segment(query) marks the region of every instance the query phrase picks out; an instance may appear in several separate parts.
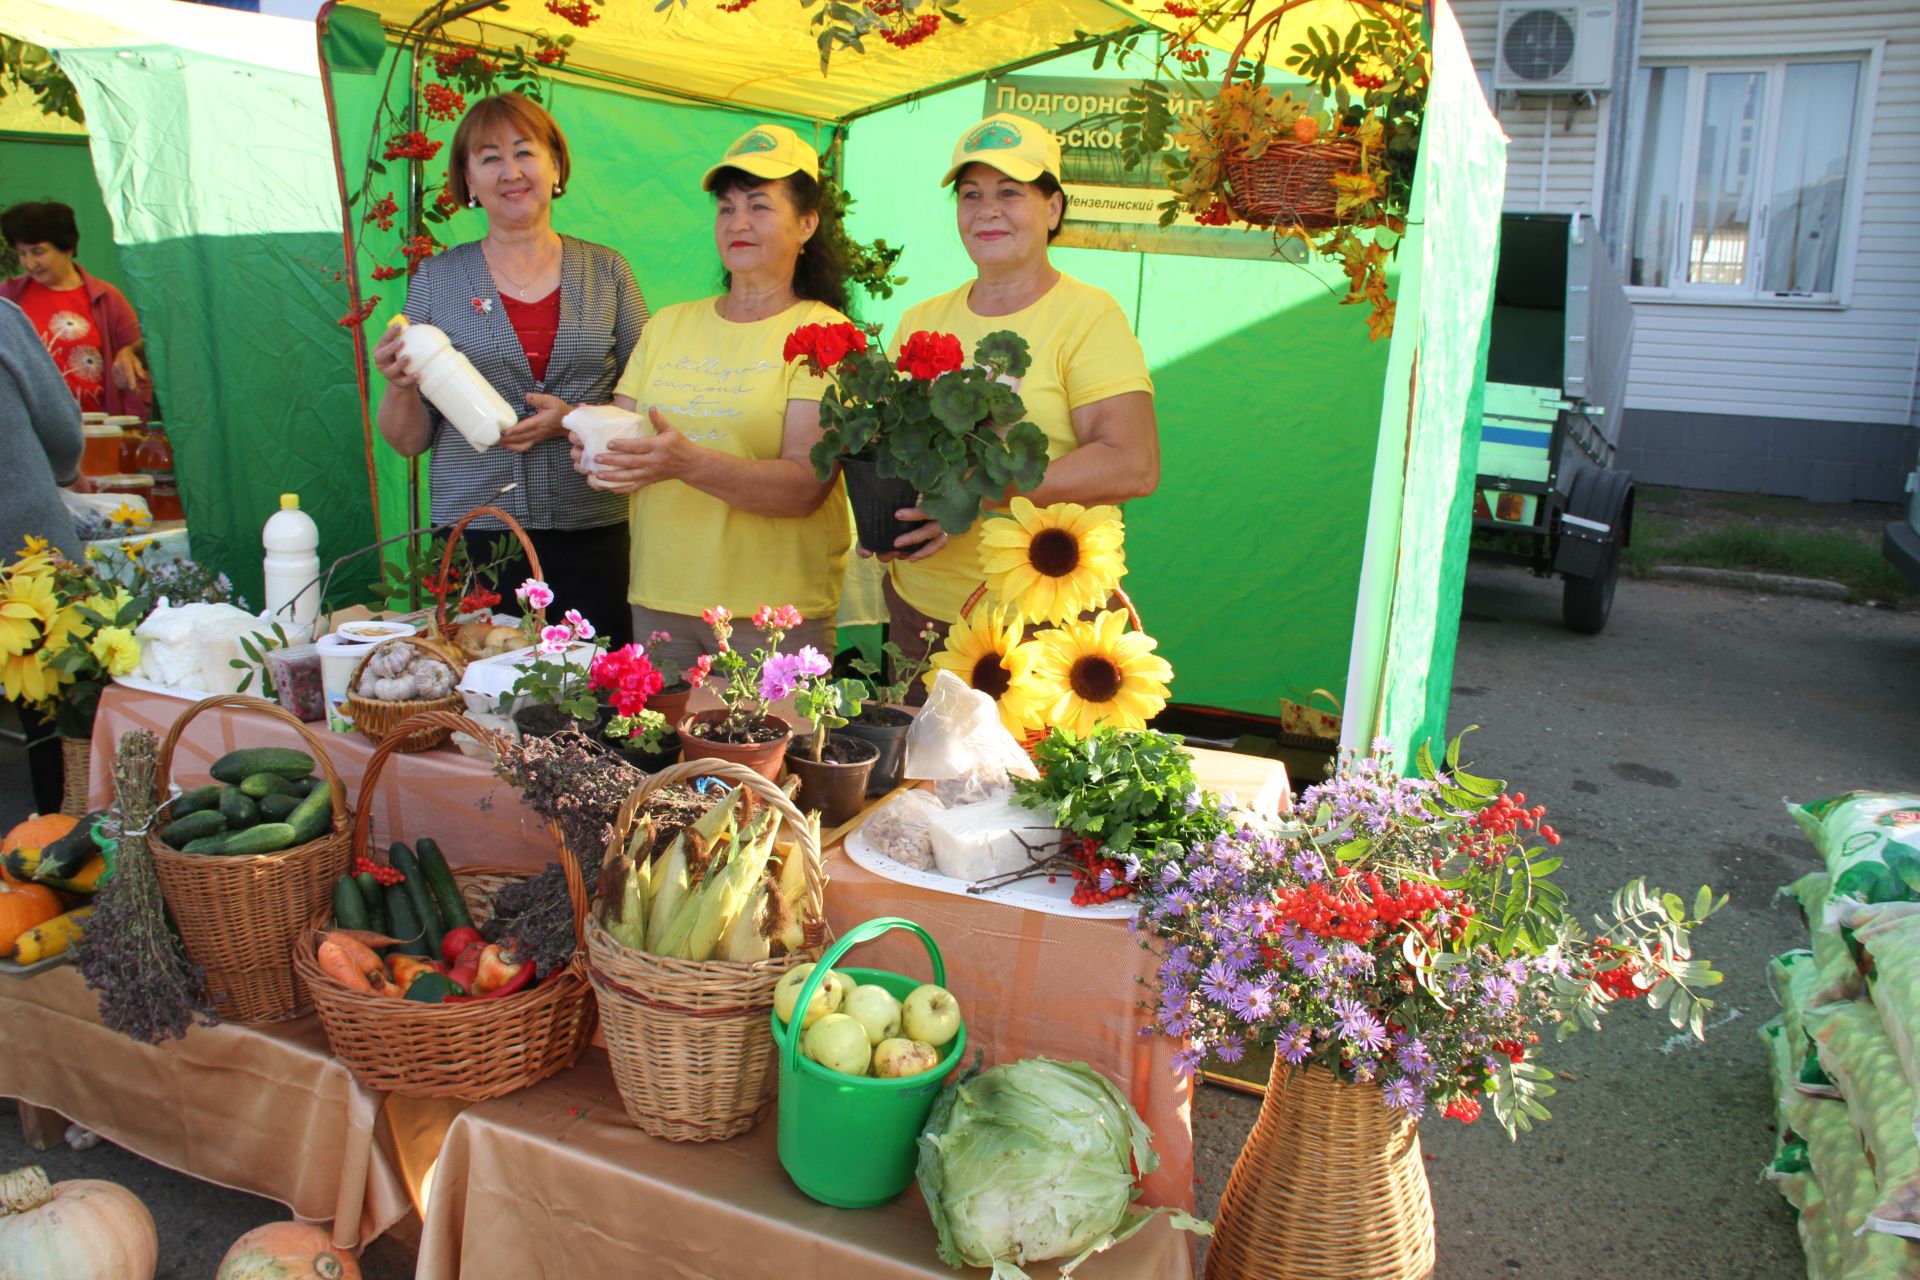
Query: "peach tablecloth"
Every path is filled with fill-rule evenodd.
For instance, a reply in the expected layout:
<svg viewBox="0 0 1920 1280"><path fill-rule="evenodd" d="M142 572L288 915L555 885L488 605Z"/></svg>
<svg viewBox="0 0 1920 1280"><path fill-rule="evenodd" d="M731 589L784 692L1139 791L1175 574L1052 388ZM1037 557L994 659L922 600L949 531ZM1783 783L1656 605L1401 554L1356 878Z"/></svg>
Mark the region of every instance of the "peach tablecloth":
<svg viewBox="0 0 1920 1280"><path fill-rule="evenodd" d="M194 1027L185 1038L151 1047L135 1043L99 1024L96 997L70 964L21 979L0 979L0 1094L52 1109L149 1159L200 1179L280 1201L305 1221L335 1221L335 1241L346 1247L379 1235L414 1209L400 1172L373 1140L380 1097L361 1088L331 1054L319 1022L311 1016L262 1027Z"/></svg>
<svg viewBox="0 0 1920 1280"><path fill-rule="evenodd" d="M628 1123L603 1052L591 1049L579 1065L530 1090L469 1108L451 1124L433 1176L416 1274L419 1280L522 1280L532 1277L644 1277L648 1280L722 1280L776 1274L787 1280L950 1280L957 1275L936 1256L936 1235L917 1187L879 1208L849 1212L818 1204L796 1190L778 1164L774 1121L725 1143L677 1144L650 1138ZM1191 1275L1187 1240L1159 1219L1127 1243L1090 1261L1076 1272L1076 1280L1177 1279Z"/></svg>

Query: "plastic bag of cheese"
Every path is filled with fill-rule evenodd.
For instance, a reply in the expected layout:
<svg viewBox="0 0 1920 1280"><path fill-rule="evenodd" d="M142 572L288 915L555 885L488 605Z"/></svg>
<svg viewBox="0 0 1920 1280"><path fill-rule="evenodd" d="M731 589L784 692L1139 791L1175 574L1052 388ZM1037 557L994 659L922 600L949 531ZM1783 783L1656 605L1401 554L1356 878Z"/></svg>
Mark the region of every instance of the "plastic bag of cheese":
<svg viewBox="0 0 1920 1280"><path fill-rule="evenodd" d="M1871 1158L1879 1197L1865 1219L1870 1229L1920 1238L1920 1140L1916 1136L1920 1107L1914 1086L1908 1081L1873 1004L1863 1001L1851 1001L1806 1011L1803 1024L1816 1045L1823 1068L1838 1088L1854 1127Z"/></svg>
<svg viewBox="0 0 1920 1280"><path fill-rule="evenodd" d="M934 781L937 798L946 806L966 805L1009 794L1012 777L1038 777L1031 759L1002 724L994 699L970 687L949 672L941 671L907 735L903 773L908 778Z"/></svg>
<svg viewBox="0 0 1920 1280"><path fill-rule="evenodd" d="M903 790L882 803L861 826L860 833L876 851L914 869L925 870L934 865L933 843L930 827L931 819L944 808L937 797L924 789Z"/></svg>
<svg viewBox="0 0 1920 1280"><path fill-rule="evenodd" d="M1920 900L1920 794L1853 791L1801 806L1788 803L1788 811L1825 860L1835 893L1856 897L1870 903Z"/></svg>

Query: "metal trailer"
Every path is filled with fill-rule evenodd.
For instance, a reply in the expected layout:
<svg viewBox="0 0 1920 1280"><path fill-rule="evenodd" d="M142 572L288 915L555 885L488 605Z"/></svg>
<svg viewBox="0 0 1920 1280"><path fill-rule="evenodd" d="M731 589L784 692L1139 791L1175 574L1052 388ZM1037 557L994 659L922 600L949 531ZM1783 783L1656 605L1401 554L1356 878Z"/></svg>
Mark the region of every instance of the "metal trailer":
<svg viewBox="0 0 1920 1280"><path fill-rule="evenodd" d="M1907 476L1906 489L1909 496L1905 519L1887 523L1884 531L1883 553L1916 588L1920 588L1920 466Z"/></svg>
<svg viewBox="0 0 1920 1280"><path fill-rule="evenodd" d="M1571 630L1594 635L1607 625L1624 548L1630 540L1634 500L1632 475L1614 468L1634 319L1618 274L1589 215L1577 213L1505 213L1503 218L1478 458L1474 509L1475 555L1527 565L1538 575L1563 577L1563 619Z"/></svg>

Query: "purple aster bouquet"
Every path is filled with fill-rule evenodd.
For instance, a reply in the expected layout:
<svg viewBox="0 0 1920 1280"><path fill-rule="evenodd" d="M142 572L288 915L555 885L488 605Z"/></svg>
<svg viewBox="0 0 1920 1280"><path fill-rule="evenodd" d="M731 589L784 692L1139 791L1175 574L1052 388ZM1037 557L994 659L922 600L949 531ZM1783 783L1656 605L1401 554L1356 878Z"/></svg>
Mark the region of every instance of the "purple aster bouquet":
<svg viewBox="0 0 1920 1280"><path fill-rule="evenodd" d="M1468 1124L1480 1115L1483 1095L1510 1136L1547 1117L1550 1073L1532 1060L1545 1030L1561 1040L1582 1027L1597 1030L1608 1004L1642 997L1697 1038L1711 1004L1697 992L1722 980L1708 962L1691 959L1690 931L1726 901L1703 886L1691 904L1633 881L1620 890L1590 935L1566 911L1567 895L1550 879L1564 859L1548 851L1561 839L1526 797L1459 769L1456 737L1441 766L1421 747L1418 776L1401 776L1386 742L1375 741L1373 757L1343 759L1333 779L1305 790L1286 819L1269 829L1234 823L1178 850L1161 849L1129 869L1140 904L1139 925L1161 940L1155 1029L1184 1041L1174 1064L1190 1075L1209 1054L1234 1062L1250 1044L1271 1044L1277 1058L1297 1069L1324 1068L1348 1083L1379 1086L1384 1104L1418 1117L1431 1107Z"/></svg>
<svg viewBox="0 0 1920 1280"><path fill-rule="evenodd" d="M745 654L733 645L733 617L725 607L706 609L702 616L717 637L718 651L711 664L712 673L726 681L716 692L724 704L724 718L703 735L711 739L742 742L755 740L756 728L773 715L772 704L795 694L805 681L828 673L832 661L809 644L792 653L782 653L778 647L787 634L805 621L797 607L763 605L752 615L752 624L764 636L764 645Z"/></svg>

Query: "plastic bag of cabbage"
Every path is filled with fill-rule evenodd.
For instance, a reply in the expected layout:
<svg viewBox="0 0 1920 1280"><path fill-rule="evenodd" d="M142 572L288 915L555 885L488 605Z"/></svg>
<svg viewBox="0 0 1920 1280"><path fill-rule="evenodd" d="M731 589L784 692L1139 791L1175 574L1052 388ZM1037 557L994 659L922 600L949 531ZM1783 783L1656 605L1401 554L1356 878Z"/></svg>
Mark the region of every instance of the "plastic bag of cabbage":
<svg viewBox="0 0 1920 1280"><path fill-rule="evenodd" d="M1067 1276L1088 1257L1128 1238L1159 1213L1169 1213L1176 1227L1209 1235L1212 1227L1176 1209L1129 1209L1136 1195L1135 1178L1157 1168L1151 1132L1122 1094L1105 1078L1085 1065L1032 1058L980 1072L977 1057L973 1068L943 1090L919 1139L918 1179L939 1235L939 1256L956 1270L966 1265L992 1268L994 1280L1026 1280L1022 1264L1070 1256L1059 1272Z"/></svg>

